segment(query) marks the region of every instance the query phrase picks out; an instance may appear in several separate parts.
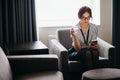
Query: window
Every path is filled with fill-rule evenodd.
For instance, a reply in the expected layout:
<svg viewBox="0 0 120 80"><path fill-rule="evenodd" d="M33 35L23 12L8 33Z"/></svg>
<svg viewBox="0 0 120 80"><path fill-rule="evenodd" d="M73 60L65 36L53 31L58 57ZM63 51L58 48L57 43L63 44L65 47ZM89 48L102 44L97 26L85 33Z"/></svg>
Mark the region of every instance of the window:
<svg viewBox="0 0 120 80"><path fill-rule="evenodd" d="M86 5L87 6L88 6L92 9L93 19L91 21L94 23L98 25L100 25L100 0L35 0L36 16L36 20L38 28L39 27L46 27L53 26L51 27L58 26L71 26L76 24L79 20L77 15L79 8Z"/></svg>

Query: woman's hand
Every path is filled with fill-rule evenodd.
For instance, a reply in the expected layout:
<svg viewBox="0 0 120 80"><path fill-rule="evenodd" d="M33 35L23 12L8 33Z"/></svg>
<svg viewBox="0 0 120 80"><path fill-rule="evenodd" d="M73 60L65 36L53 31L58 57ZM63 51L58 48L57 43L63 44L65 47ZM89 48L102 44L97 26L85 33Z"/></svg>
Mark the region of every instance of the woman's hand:
<svg viewBox="0 0 120 80"><path fill-rule="evenodd" d="M81 46L77 36L77 29L76 27L76 31L73 27L70 32L73 38L74 46L75 50L79 52L81 50Z"/></svg>
<svg viewBox="0 0 120 80"><path fill-rule="evenodd" d="M90 42L89 47L94 49L98 49L98 44L96 43L91 43Z"/></svg>
<svg viewBox="0 0 120 80"><path fill-rule="evenodd" d="M72 27L71 31L70 31L72 36L75 37L77 33Z"/></svg>

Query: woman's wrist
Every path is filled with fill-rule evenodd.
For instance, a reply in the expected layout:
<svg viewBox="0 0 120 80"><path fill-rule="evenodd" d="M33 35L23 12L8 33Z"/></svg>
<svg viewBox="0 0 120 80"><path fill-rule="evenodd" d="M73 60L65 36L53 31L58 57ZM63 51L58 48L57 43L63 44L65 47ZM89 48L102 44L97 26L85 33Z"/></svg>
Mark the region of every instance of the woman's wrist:
<svg viewBox="0 0 120 80"><path fill-rule="evenodd" d="M74 36L72 37L76 39L77 37L75 34L71 35Z"/></svg>

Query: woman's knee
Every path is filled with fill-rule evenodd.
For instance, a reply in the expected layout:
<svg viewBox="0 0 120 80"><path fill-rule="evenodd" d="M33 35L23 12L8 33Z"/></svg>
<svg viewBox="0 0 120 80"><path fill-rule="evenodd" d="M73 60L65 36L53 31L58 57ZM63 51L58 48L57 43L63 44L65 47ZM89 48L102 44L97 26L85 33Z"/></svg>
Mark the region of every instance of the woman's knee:
<svg viewBox="0 0 120 80"><path fill-rule="evenodd" d="M91 52L90 51L86 51L86 57L92 58L91 57Z"/></svg>
<svg viewBox="0 0 120 80"><path fill-rule="evenodd" d="M95 57L99 57L99 52L97 50L93 50L92 53L93 56Z"/></svg>

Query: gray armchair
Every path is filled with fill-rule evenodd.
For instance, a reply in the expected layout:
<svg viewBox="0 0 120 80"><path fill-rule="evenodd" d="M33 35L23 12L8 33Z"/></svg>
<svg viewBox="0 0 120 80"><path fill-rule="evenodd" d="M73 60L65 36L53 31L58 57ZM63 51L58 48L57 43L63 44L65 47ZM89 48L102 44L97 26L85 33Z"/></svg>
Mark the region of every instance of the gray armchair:
<svg viewBox="0 0 120 80"><path fill-rule="evenodd" d="M72 39L70 37L70 28L60 28L62 29L58 29L56 32L56 35L50 35L48 36L49 44L49 53L53 54L57 54L59 58L59 68L64 74L73 73L72 75L72 77L74 73L82 73L82 69L81 65L79 61L69 61L68 56L68 50L72 45L71 46L72 42ZM99 67L114 67L115 63L115 47L110 44L99 38L96 40L98 40L99 50Z"/></svg>
<svg viewBox="0 0 120 80"><path fill-rule="evenodd" d="M0 46L0 80L63 80L63 77L62 73L58 70L58 57L55 55L51 55L47 54L43 55L22 55L16 56L18 55L10 56L6 56L4 52Z"/></svg>

